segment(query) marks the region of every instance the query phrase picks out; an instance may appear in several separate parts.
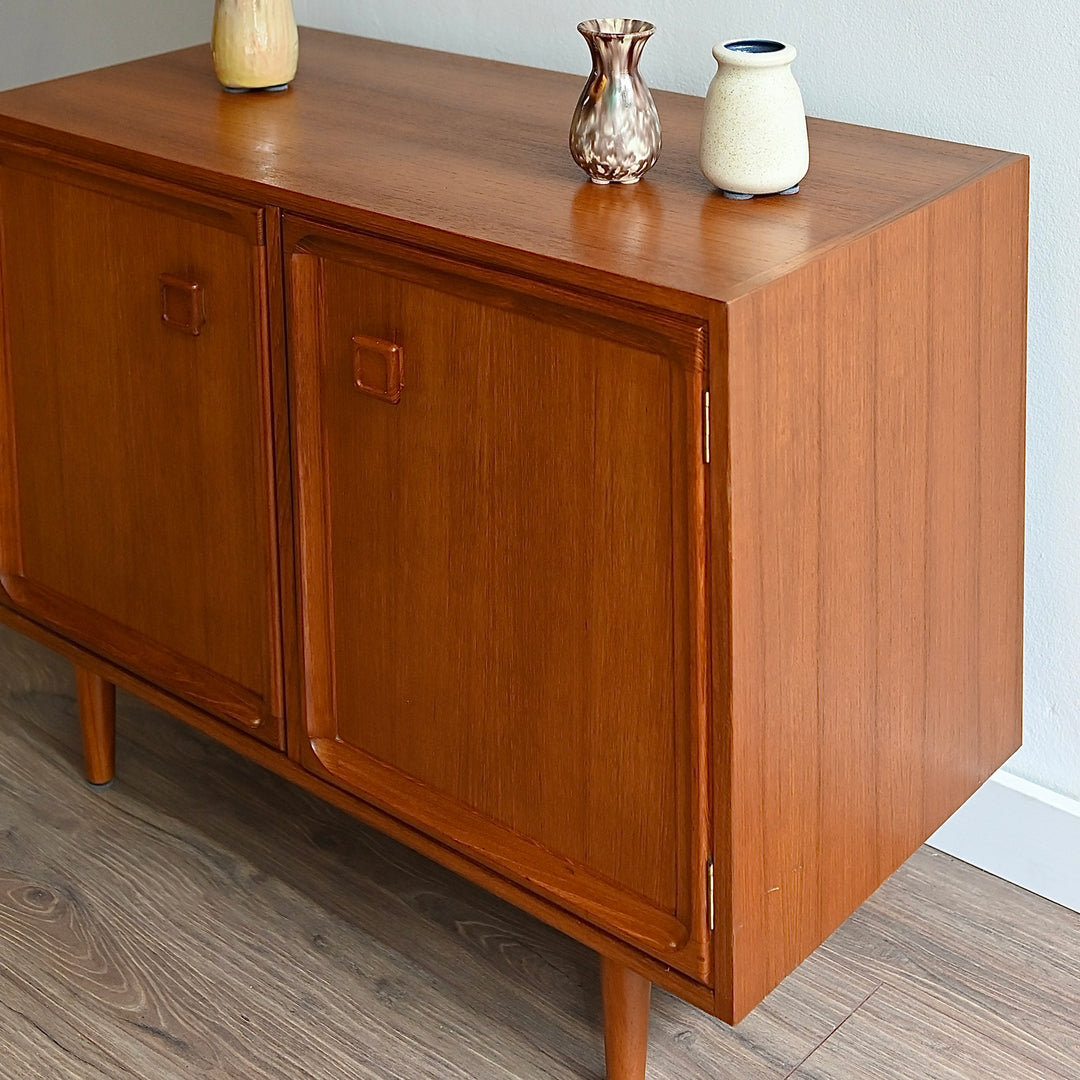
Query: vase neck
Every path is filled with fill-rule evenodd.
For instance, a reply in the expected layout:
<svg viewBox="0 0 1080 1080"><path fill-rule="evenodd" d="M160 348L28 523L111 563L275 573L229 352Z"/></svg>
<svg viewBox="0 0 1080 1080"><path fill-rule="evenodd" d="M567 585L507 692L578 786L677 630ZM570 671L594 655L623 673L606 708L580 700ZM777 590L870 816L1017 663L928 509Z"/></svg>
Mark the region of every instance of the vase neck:
<svg viewBox="0 0 1080 1080"><path fill-rule="evenodd" d="M781 42L765 39L737 39L716 45L712 51L718 65L733 68L756 69L782 67L789 66L796 57L796 51L794 47Z"/></svg>
<svg viewBox="0 0 1080 1080"><path fill-rule="evenodd" d="M605 75L612 77L629 74L636 75L638 62L645 45L655 30L655 26L649 22L633 19L592 19L580 23L577 28L587 42L592 58L594 75Z"/></svg>
<svg viewBox="0 0 1080 1080"><path fill-rule="evenodd" d="M594 74L603 74L613 78L622 75L636 75L639 61L648 37L640 35L615 36L611 35L591 35L585 34L591 52Z"/></svg>

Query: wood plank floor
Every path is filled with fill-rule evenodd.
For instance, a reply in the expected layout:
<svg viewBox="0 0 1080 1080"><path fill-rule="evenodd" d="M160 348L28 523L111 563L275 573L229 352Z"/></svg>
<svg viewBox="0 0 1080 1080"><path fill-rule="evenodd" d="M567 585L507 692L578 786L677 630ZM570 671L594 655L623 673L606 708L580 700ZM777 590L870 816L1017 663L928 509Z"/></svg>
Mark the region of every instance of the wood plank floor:
<svg viewBox="0 0 1080 1080"><path fill-rule="evenodd" d="M70 669L47 651L0 627L0 1080L110 1080L114 1078L238 1080L379 1080L535 1078L597 1080L603 1072L597 959L587 950L139 702L121 696L118 782L101 792L83 784ZM1080 917L929 849L922 850L739 1027L731 1029L662 992L653 995L649 1080L1080 1080Z"/></svg>

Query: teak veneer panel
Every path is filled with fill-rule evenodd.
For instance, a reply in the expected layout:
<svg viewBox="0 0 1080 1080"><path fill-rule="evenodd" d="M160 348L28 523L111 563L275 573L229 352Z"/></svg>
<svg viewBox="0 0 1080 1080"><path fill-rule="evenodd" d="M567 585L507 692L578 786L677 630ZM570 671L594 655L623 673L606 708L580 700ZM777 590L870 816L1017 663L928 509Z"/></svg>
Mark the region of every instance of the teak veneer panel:
<svg viewBox="0 0 1080 1080"><path fill-rule="evenodd" d="M696 165L701 99L664 92L655 93L664 131L664 153L643 184L605 189L585 183L567 151L567 129L585 74L569 75L306 29L301 33L301 72L290 92L273 95L222 94L202 46L4 93L0 131L88 157L106 159L160 175L313 214L321 213L376 231L510 263L532 271L555 259L569 279L609 292L653 295L657 287L725 301L1002 164L1000 152L826 121L810 120L812 165L799 198L734 204L717 196Z"/></svg>
<svg viewBox="0 0 1080 1080"><path fill-rule="evenodd" d="M572 293L543 300L504 281L477 280L402 257L388 258L302 221L285 226L289 260L303 622L306 636L306 729L298 738L315 750L305 761L438 834L606 924L671 965L705 980L711 963L703 910L708 849L704 791L695 778L705 773L704 469L701 422L705 337L702 326L653 311L623 316ZM395 341L402 357L403 387L397 404L354 388L354 341Z"/></svg>
<svg viewBox="0 0 1080 1080"><path fill-rule="evenodd" d="M578 937L619 964L730 1020L739 1019L876 887L1018 745L1020 721L1027 160L1018 156L812 119L810 172L798 197L734 203L717 196L696 169L699 99L658 93L665 145L659 165L631 189L588 185L566 152L566 130L582 78L305 30L299 79L281 95L221 93L204 46L0 94L4 250L26 261L36 221L53 221L59 179L110 213L73 212L86 248L100 250L114 229L129 249L139 234L229 236L205 247L239 261L230 282L232 392L211 454L192 433L176 452L207 476L232 468L226 503L180 525L192 549L247 521L249 558L215 562L206 548L184 552L205 574L200 613L167 626L170 598L94 575L80 560L111 554L94 511L131 512L108 486L69 492L92 541L85 552L64 538L72 522L60 505L19 491L16 469L45 470L57 414L78 418L80 470L99 442L120 476L146 483L136 447L176 420L162 399L117 434L105 354L84 373L88 416L30 394L35 353L20 272L5 280L1 556L9 585L26 565L43 579L34 603L0 616L72 657L88 675L131 687L264 764ZM203 675L203 661L286 720L287 755L219 723L234 716ZM175 349L199 350L219 309L191 286L193 269L165 266ZM261 581L266 626L212 647L212 596ZM50 597L89 588L85 606L112 621L56 619ZM41 287L29 307L49 317L63 310L61 292ZM158 655L115 630L119 625L162 639ZM79 290L72 249L55 273ZM619 628L652 612L659 620L638 636ZM713 858L715 929L708 929L708 859ZM559 804L545 771L574 786ZM478 725L465 742L445 717ZM623 993L618 1027L637 1022ZM176 510L205 498L196 482ZM197 400L203 375L179 387ZM51 354L68 348L55 324Z"/></svg>
<svg viewBox="0 0 1080 1080"><path fill-rule="evenodd" d="M1026 236L1022 221L1004 209L1026 200L1026 168L1019 166L964 188L730 305L728 437L731 540L731 761L717 799L730 798L730 923L733 1013L740 1017L821 941L1016 749L1020 740L1024 372L1022 362Z"/></svg>
<svg viewBox="0 0 1080 1080"><path fill-rule="evenodd" d="M4 473L0 581L13 602L61 632L106 650L121 663L142 670L184 696L283 747L281 650L268 406L269 366L262 209L76 173L34 158L0 152L0 198L3 202L2 273L7 378L0 397L10 441ZM197 336L163 320L163 275L196 285L206 317Z"/></svg>

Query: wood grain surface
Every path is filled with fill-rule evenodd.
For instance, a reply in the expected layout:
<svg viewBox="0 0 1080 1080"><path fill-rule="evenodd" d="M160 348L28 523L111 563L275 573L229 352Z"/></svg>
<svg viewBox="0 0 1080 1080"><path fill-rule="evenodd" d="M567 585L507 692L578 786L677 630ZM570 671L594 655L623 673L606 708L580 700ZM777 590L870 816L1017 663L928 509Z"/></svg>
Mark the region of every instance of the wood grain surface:
<svg viewBox="0 0 1080 1080"><path fill-rule="evenodd" d="M702 745L705 723L698 641L703 635L703 465L700 418L705 333L662 312L621 312L570 293L553 300L508 283L437 271L429 261L380 261L368 245L318 247L322 229L292 222L290 250L293 396L306 679L305 729L296 732L307 766L574 909L680 970L705 982L711 958L704 910L706 849ZM357 333L398 343L406 360L402 398L395 406L354 389L354 340Z"/></svg>
<svg viewBox="0 0 1080 1080"><path fill-rule="evenodd" d="M716 666L732 687L730 786L718 789L718 803L730 798L729 842L716 845L730 854L733 1014L738 1017L766 993L962 803L1020 743L1023 567L1024 323L1026 164L1019 161L728 306L728 424L731 550L731 655Z"/></svg>
<svg viewBox="0 0 1080 1080"><path fill-rule="evenodd" d="M0 641L0 1076L5 1080L172 1080L197 1075L219 1080L414 1080L418 1078L596 1080L603 1075L599 965L593 953L164 715L121 694L119 780L101 792L83 783L73 681L68 663L5 628ZM1075 1080L1080 1051L1080 917L930 850L922 850L736 1029L729 1028L661 990L653 992L649 1080L1032 1080Z"/></svg>
<svg viewBox="0 0 1080 1080"><path fill-rule="evenodd" d="M701 99L657 92L664 139L661 159L642 182L629 188L590 185L571 159L566 145L570 119L587 72L563 74L303 29L300 73L289 91L274 95L223 93L214 76L208 46L0 94L0 130L168 176L180 175L212 192L225 191L316 215L329 213L370 229L493 259L502 254L525 268L555 260L583 286L602 278L607 289L647 296L656 286L726 301L826 251L845 238L867 231L994 167L1004 159L997 152L830 122L810 121L811 166L798 197L733 203L719 195L700 174L697 160Z"/></svg>
<svg viewBox="0 0 1080 1080"><path fill-rule="evenodd" d="M2 487L3 542L0 565L4 588L20 609L201 706L252 730L273 745L284 746L278 578L269 407L269 367L262 209L60 169L41 159L4 154L0 173L0 213L3 219L4 379L0 381L0 413L5 414L11 454ZM199 283L209 320L195 337L163 321L162 273Z"/></svg>

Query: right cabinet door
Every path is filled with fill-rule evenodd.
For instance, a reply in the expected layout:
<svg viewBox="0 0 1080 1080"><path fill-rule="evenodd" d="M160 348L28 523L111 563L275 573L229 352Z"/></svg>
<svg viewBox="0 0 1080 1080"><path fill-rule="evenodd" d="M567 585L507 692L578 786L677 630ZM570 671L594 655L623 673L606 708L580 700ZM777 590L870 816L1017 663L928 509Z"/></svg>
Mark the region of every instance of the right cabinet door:
<svg viewBox="0 0 1080 1080"><path fill-rule="evenodd" d="M305 684L303 756L306 767L693 977L708 982L704 532L702 428L705 339L702 323L504 278L294 219L286 229Z"/></svg>

